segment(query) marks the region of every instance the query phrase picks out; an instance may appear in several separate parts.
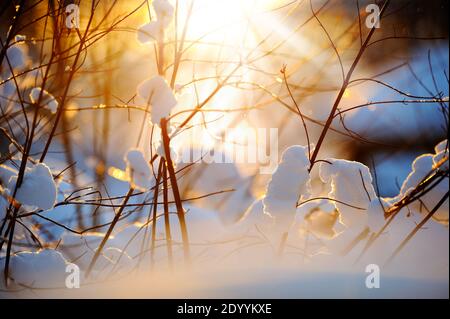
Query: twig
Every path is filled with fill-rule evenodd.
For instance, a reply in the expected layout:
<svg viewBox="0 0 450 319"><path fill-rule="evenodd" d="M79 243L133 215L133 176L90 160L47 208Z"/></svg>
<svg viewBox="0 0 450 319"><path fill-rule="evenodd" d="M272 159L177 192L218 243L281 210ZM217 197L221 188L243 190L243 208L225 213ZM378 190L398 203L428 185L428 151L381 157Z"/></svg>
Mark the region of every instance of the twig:
<svg viewBox="0 0 450 319"><path fill-rule="evenodd" d="M389 258L387 262L386 261L386 266L390 264L393 260L401 251L415 235L433 216L445 202L449 197L450 192L449 190L433 209L414 229L401 243L391 256Z"/></svg>
<svg viewBox="0 0 450 319"><path fill-rule="evenodd" d="M189 239L187 227L185 219L185 213L183 208L177 181L173 164L171 157L170 140L168 133L167 126L167 120L163 117L160 124L161 128L165 154L166 164L170 179L176 207L181 230L182 239L183 243L183 248L185 261L189 264L190 262L190 258Z"/></svg>
<svg viewBox="0 0 450 319"><path fill-rule="evenodd" d="M101 243L97 249L93 258L90 264L86 273L86 278L88 278L100 255L101 255L102 251L108 240L113 230L120 218L125 207L125 205L128 201L134 190L131 186L125 198L122 206L116 214L112 222Z"/></svg>

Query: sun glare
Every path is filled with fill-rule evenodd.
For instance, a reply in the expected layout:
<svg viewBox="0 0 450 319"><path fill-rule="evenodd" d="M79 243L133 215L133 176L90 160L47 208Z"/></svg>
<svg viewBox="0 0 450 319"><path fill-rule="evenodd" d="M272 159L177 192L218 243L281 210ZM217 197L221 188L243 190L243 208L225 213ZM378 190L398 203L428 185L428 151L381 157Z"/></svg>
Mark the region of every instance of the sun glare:
<svg viewBox="0 0 450 319"><path fill-rule="evenodd" d="M280 3L280 1L272 0L198 0L195 4L189 31L192 38L203 38L209 40L216 40L221 41L228 37L236 40L241 39L244 34L243 29L248 19L258 18L258 14L262 14L271 8L269 7L277 2ZM188 2L183 4L185 13L188 9Z"/></svg>

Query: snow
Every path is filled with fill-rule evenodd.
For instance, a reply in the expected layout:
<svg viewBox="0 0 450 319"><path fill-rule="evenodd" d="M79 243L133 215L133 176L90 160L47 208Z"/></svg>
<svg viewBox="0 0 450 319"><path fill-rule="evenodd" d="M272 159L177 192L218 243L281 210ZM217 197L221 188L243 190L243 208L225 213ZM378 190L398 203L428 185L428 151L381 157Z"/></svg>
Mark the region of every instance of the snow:
<svg viewBox="0 0 450 319"><path fill-rule="evenodd" d="M36 207L43 210L49 210L55 205L57 193L57 188L50 170L44 163L39 163L30 168L26 168L23 181L16 194L15 199L22 204L32 208ZM17 179L17 175L13 175L9 180L8 184L9 194L13 194Z"/></svg>
<svg viewBox="0 0 450 319"><path fill-rule="evenodd" d="M240 220L254 199L251 189L251 179L243 176L235 163L227 162L228 159L224 153L217 151L215 155L225 159L224 163L212 163L198 162L203 152L194 150L192 162L197 162L193 165L185 164L179 164L179 169L186 169L189 173L179 180L180 191L187 197L197 197L212 193L227 190L235 190L232 192L227 192L193 202L193 205L206 209L213 210L225 225L230 225ZM185 163L186 161L179 161Z"/></svg>
<svg viewBox="0 0 450 319"><path fill-rule="evenodd" d="M412 170L404 182L398 195L393 201L397 201L408 195L411 191L415 189L418 185L435 167L435 165L444 160L444 164L439 168L444 171L448 169L448 156L447 139L438 144L435 149L436 154L424 154L416 158L412 165ZM449 178L446 177L430 191L422 197L420 202L417 201L408 206L417 212L426 213L432 210L437 203L441 200L448 191ZM447 226L449 221L449 200L447 199L440 209L434 214L433 219L442 224Z"/></svg>
<svg viewBox="0 0 450 319"><path fill-rule="evenodd" d="M58 247L58 249L68 261L75 264L82 270L87 270L88 267L91 261L94 256L96 250L104 236L104 234L98 233L87 233L82 235L66 232L62 237L61 243ZM103 268L111 262L102 255L101 254L96 264L96 268Z"/></svg>
<svg viewBox="0 0 450 319"><path fill-rule="evenodd" d="M190 241L194 243L204 243L213 242L225 234L226 228L223 224L215 211L193 206L188 204L183 205L186 212L185 217ZM182 238L177 215L172 213L170 216L170 221L172 232L172 238L174 242L181 242ZM161 229L163 229L164 220L160 219L159 221ZM175 207L169 210L174 211Z"/></svg>
<svg viewBox="0 0 450 319"><path fill-rule="evenodd" d="M367 215L365 211L373 199L377 197L372 182L372 177L369 168L363 164L357 162L338 159L327 159L326 162L320 163L319 170L320 179L331 187L328 197L341 202L334 202L340 214L340 219L343 224L349 228L356 227L364 227L367 223ZM348 205L354 206L358 208L349 207Z"/></svg>
<svg viewBox="0 0 450 319"><path fill-rule="evenodd" d="M255 199L249 190L248 181L246 184L245 182L240 185L232 192L227 196L227 200L219 207L217 212L221 221L225 225L232 225L240 220L245 213L249 206L253 203Z"/></svg>
<svg viewBox="0 0 450 319"><path fill-rule="evenodd" d="M21 221L23 225L19 224L16 224L16 226L14 234L14 238L15 242L24 242L28 243L30 239L30 237L29 232L25 229L24 225L29 228L32 228L32 224L29 220L25 219ZM4 197L9 196L7 189L6 191L0 187L0 225L2 225L6 216L7 211L10 205L9 201ZM1 265L1 260L0 262L0 267ZM14 252L15 248L13 248Z"/></svg>
<svg viewBox="0 0 450 319"><path fill-rule="evenodd" d="M415 159L412 165L412 170L404 182L402 186L399 194L399 198L408 194L431 172L433 164L433 154L423 154Z"/></svg>
<svg viewBox="0 0 450 319"><path fill-rule="evenodd" d="M368 224L372 232L377 232L385 225L386 221L384 215L387 210L391 207L391 202L386 199L382 198L376 198L371 201L367 210L368 218Z"/></svg>
<svg viewBox="0 0 450 319"><path fill-rule="evenodd" d="M156 150L156 154L162 158L166 158L165 150L164 145L161 140L161 142L158 145L157 149ZM172 162L175 163L178 161L178 154L175 148L171 145L170 146L170 154Z"/></svg>
<svg viewBox="0 0 450 319"><path fill-rule="evenodd" d="M163 25L163 26L167 27L170 22L172 21L174 14L174 7L170 4L168 0L154 0L153 2L153 6L155 10L157 17L158 21L160 21Z"/></svg>
<svg viewBox="0 0 450 319"><path fill-rule="evenodd" d="M115 275L118 271L119 274L126 274L130 272L133 265L134 265L133 260L128 254L128 253L114 247L107 247L102 253L103 257L110 262L104 267L110 267L111 272L115 266ZM97 279L100 276L105 276L101 270L97 275ZM110 271L106 271L105 274L108 275L110 274ZM109 269L104 269L107 270Z"/></svg>
<svg viewBox="0 0 450 319"><path fill-rule="evenodd" d="M119 249L125 251L129 256L134 257L138 256L141 251L144 238L146 232L149 233L147 229L138 224L131 224L122 229L118 229L114 234L114 245ZM147 233L147 241L144 245L149 245L150 237ZM151 228L151 224L148 226Z"/></svg>
<svg viewBox="0 0 450 319"><path fill-rule="evenodd" d="M0 166L0 184L4 185L5 186L7 185L11 177L12 177L18 174L16 169L6 165L2 164Z"/></svg>
<svg viewBox="0 0 450 319"><path fill-rule="evenodd" d="M38 103L40 94L42 94L41 101L41 106L50 110L52 114L55 114L57 110L59 104L58 102L51 94L39 87L35 88L33 88L30 93L30 98L31 102L35 104Z"/></svg>
<svg viewBox="0 0 450 319"><path fill-rule="evenodd" d="M444 140L438 144L435 148L436 155L437 154L442 152L446 152L448 153L449 144L448 140Z"/></svg>
<svg viewBox="0 0 450 319"><path fill-rule="evenodd" d="M173 92L164 78L160 76L157 76L153 78L145 81L139 85L137 90L139 95L144 101L152 106L151 115L151 122L154 124L159 125L162 118L168 118L173 108L177 105L177 101Z"/></svg>
<svg viewBox="0 0 450 319"><path fill-rule="evenodd" d="M173 19L174 11L174 7L166 0L153 0L153 6L156 13L157 19L141 26L137 31L138 41L144 44L155 41L162 42L164 38L164 29L167 28L170 23Z"/></svg>
<svg viewBox="0 0 450 319"><path fill-rule="evenodd" d="M203 209L185 204L184 207L186 213L185 217L188 229L189 239L192 244L191 249L193 254L203 251L207 245L203 246L202 245L221 238L226 232L225 228L214 211ZM125 265L133 261L137 262L143 258L144 264L149 261L149 255L148 250L151 244L151 235L152 223L147 225L136 223L118 229L113 233L114 238L108 242L109 247L115 247L121 251L125 251L132 259L132 261L125 261ZM182 237L180 229L178 216L170 213L169 218L172 241L179 244L182 240ZM157 219L156 228L156 232L157 246L165 242L165 221L162 217ZM165 260L167 256L165 247L161 247L155 251L155 260ZM182 259L182 250L177 248L179 246L174 244L174 258L178 259ZM158 215L163 214L163 207L159 204L158 211ZM176 210L175 206L170 204L169 211L172 212ZM142 249L146 250L148 254L141 255ZM119 264L122 266L123 259ZM197 248L195 244L200 244Z"/></svg>
<svg viewBox="0 0 450 319"><path fill-rule="evenodd" d="M124 159L127 165L126 169L126 173L128 180L130 184L134 189L142 191L146 191L152 187L152 183L151 182L153 177L150 166L147 160L146 160L142 151L135 149L133 149L128 151Z"/></svg>
<svg viewBox="0 0 450 319"><path fill-rule="evenodd" d="M273 222L273 219L268 215L264 213L264 206L263 199L265 198L257 199L250 205L241 218L237 223L236 226L241 227L253 227L258 224L268 224Z"/></svg>
<svg viewBox="0 0 450 319"><path fill-rule="evenodd" d="M339 235L339 231L336 228L337 224L339 224L339 214L334 205L331 201L325 200L319 200L314 202L310 202L302 206L308 206L301 209L303 210L308 208L308 212L304 215L304 224L301 228L313 234L319 238L330 240L334 238ZM300 211L300 208L297 210Z"/></svg>
<svg viewBox="0 0 450 319"><path fill-rule="evenodd" d="M7 99L12 97L12 95L16 93L16 89L15 85L13 81L7 81L9 82L5 82L1 87L0 85L0 101L5 104L3 105L9 105L7 104L11 102Z"/></svg>
<svg viewBox="0 0 450 319"><path fill-rule="evenodd" d="M26 35L21 35L17 34L19 35L15 35L15 42L24 42L26 39Z"/></svg>
<svg viewBox="0 0 450 319"><path fill-rule="evenodd" d="M307 153L309 148L302 146L292 146L284 151L281 161L273 175L267 189L266 195L263 201L264 205L264 212L274 218L277 225L286 231L288 230L294 220L298 201L300 197L307 198L310 194L310 177L308 169L310 164Z"/></svg>
<svg viewBox="0 0 450 319"><path fill-rule="evenodd" d="M438 168L444 171L449 169L449 157L448 140L444 140L435 147L436 156L435 154L433 157L433 163L436 168L438 165L442 165Z"/></svg>
<svg viewBox="0 0 450 319"><path fill-rule="evenodd" d="M143 44L148 43L155 41L160 42L163 38L163 28L162 24L158 21L152 21L152 22L142 25L137 31L137 37L139 42Z"/></svg>
<svg viewBox="0 0 450 319"><path fill-rule="evenodd" d="M25 47L21 45L17 44L12 46L7 49L7 56L12 69L16 71L21 70L26 66L27 60L26 56ZM3 64L3 69L8 71L9 72L10 72L10 68L5 58Z"/></svg>
<svg viewBox="0 0 450 319"><path fill-rule="evenodd" d="M3 223L4 218L6 217L6 213L9 205L8 201L1 195L0 196L0 226L2 222Z"/></svg>
<svg viewBox="0 0 450 319"><path fill-rule="evenodd" d="M64 287L66 276L66 269L67 263L63 256L58 251L47 249L36 252L21 252L12 256L10 262L10 276L16 284L24 285L28 287L41 288L57 288Z"/></svg>

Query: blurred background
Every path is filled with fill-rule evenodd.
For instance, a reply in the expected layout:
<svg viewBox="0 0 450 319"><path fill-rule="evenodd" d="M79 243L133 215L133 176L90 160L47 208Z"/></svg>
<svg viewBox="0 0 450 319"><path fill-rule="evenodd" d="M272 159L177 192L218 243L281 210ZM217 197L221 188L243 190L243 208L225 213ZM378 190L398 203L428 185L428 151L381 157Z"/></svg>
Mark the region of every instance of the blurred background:
<svg viewBox="0 0 450 319"><path fill-rule="evenodd" d="M228 81L204 108L215 110L197 115L191 124L204 127L203 135L192 148L223 143L222 137L226 128L279 128L278 153L293 144L308 144L302 123L287 107L294 107L280 71L286 65L286 75L294 98L306 116L309 138L313 144L317 140L342 82L341 69L335 50L339 52L344 69L348 70L369 30L364 24L367 17L366 7L374 1L303 1L281 0L246 1L197 0L194 5L186 38L182 60L176 79L179 103L175 112L192 108L205 99L224 78ZM431 103L405 103L423 96L448 96L448 0L418 1L397 0L391 4L352 79L366 79L350 85L340 106L343 116L336 119L320 153L320 158L334 157L360 161L376 172L380 195L395 196L408 173L412 162L418 155L431 151L448 134L448 106ZM152 126L145 112L117 106L130 105L148 107L136 95L136 87L143 81L161 72L155 62L155 43L142 44L137 41L137 28L155 18L148 1L100 1L96 4L87 51L83 53L69 91L67 108L56 141L51 147L48 159L53 167L62 169L75 162L68 177L78 187L94 184L103 193L106 188L111 195L123 194L128 186L120 178L120 173L125 167L123 156L130 147L142 147L148 158L158 143L157 127L152 141ZM64 32L58 47L66 57L52 67L48 89L57 99L61 95L73 61L77 32L65 28L63 19L55 19L44 14L49 10L64 15L57 1L21 1L24 11L19 20L20 31L26 38L18 44L29 71L20 75L24 96L43 77L42 63L48 60L52 32ZM246 194L233 209L243 213L252 200L264 192L268 176L258 175L258 165L227 165L222 174L217 174L217 170L198 166L204 179L214 182L196 186L191 179L198 180L198 172L184 177L183 186L186 193L231 188L248 180ZM176 1L179 11L176 22L172 24L167 32L164 45L164 75L171 80L175 55L189 10L190 1ZM2 1L0 8L0 29L3 42L20 1ZM90 1L64 1L80 5L80 34L84 32L92 11ZM2 110L13 107L7 72L2 66ZM201 205L226 208L227 196L218 196ZM44 126L42 135L34 146L36 153L42 149L49 126ZM179 152L188 147L181 133L174 143ZM111 212L78 207L86 214L100 216ZM384 101L397 101L397 103L381 103L346 111L357 105ZM174 124L182 122L188 114L184 112L173 119ZM391 85L394 89L367 79L375 79ZM242 66L227 78L238 64ZM317 20L312 15L311 7L317 14Z"/></svg>

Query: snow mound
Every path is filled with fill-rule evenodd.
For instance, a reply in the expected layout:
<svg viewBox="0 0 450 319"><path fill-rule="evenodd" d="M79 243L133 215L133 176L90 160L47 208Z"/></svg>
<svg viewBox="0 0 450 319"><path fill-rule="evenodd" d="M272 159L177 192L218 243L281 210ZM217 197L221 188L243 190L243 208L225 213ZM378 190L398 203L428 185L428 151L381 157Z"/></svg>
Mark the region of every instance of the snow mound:
<svg viewBox="0 0 450 319"><path fill-rule="evenodd" d="M12 256L10 262L10 278L14 280L15 283L35 288L49 288L64 287L66 276L66 269L67 263L63 256L55 250L47 249L35 253L33 252L21 252Z"/></svg>

